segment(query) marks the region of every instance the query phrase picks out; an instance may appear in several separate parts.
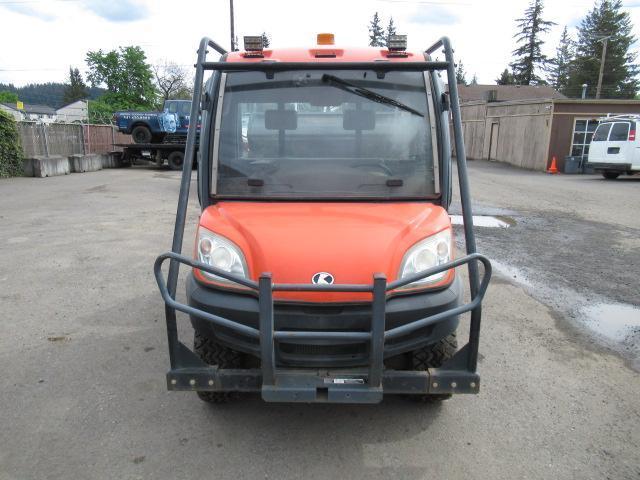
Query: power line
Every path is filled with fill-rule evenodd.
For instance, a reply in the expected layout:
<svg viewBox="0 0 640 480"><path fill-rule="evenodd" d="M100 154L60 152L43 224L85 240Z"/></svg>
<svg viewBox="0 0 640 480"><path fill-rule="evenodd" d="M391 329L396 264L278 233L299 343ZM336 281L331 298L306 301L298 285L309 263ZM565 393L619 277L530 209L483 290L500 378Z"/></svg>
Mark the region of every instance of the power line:
<svg viewBox="0 0 640 480"><path fill-rule="evenodd" d="M0 1L0 5L19 5L37 3L48 3L53 0L9 0L7 1ZM63 2L79 2L83 0L54 0L52 1Z"/></svg>

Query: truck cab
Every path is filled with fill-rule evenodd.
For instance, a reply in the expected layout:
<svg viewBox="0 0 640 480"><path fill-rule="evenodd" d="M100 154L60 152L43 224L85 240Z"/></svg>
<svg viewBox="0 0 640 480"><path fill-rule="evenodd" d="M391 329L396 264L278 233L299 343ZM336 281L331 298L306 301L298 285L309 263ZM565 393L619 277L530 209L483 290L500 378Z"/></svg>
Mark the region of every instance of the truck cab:
<svg viewBox="0 0 640 480"><path fill-rule="evenodd" d="M174 133L178 135L186 136L190 121L190 116L191 100L166 100L163 105L163 111L174 115L176 120L176 127Z"/></svg>
<svg viewBox="0 0 640 480"><path fill-rule="evenodd" d="M202 103L192 105L192 115L202 109L197 186L201 210L191 259L180 254L175 235L173 252L159 256L154 271L166 305L173 369L168 375L169 389L191 389L207 402L227 401L237 391L259 391L266 401L373 403L381 400L383 393L405 393L422 400L443 400L455 393L477 393L480 379L475 370L480 303L490 277L490 262L476 252L471 225L464 226L468 256L456 258L456 245L449 215L452 178L449 126L450 103L438 71L454 72L449 40L439 43L451 58L444 62L432 61L428 53L406 51L406 36L390 39L390 48L341 48L319 35L318 44L309 48L263 49L256 37L245 38L245 51L225 53L219 62L198 62L214 72L202 91ZM175 302L176 271L170 269L167 286L159 269L166 259L191 266L186 281L187 305ZM195 330L193 350L187 353L174 335L175 310L187 313ZM460 124L455 129L464 216L471 216ZM458 350L457 334L461 314L472 311L470 343ZM471 302L463 301L463 280L454 268L461 265L469 266ZM188 194L188 169L184 169L181 198ZM193 128L186 145L186 159L195 145ZM175 232L184 229L180 204ZM206 39L200 51L212 46L218 45ZM483 265L482 282L477 271Z"/></svg>

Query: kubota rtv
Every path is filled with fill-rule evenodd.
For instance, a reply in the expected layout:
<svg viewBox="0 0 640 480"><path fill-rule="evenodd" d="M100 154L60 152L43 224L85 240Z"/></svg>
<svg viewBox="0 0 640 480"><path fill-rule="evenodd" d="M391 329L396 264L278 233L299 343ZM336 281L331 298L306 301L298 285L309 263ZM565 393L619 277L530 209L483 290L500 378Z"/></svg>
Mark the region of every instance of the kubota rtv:
<svg viewBox="0 0 640 480"><path fill-rule="evenodd" d="M384 394L406 394L417 398L441 400L455 393L478 393L480 379L476 371L482 299L490 279L490 262L475 250L467 174L452 50L445 37L424 52L407 52L405 35L391 36L388 48L341 48L327 34L318 36L318 44L309 48L263 49L260 37L245 37L245 51L229 53L205 37L199 47L191 118L202 117L198 161L198 190L200 213L192 255L181 255L196 135L195 122L189 127L172 250L156 259L155 275L165 303L171 368L167 375L168 389L196 391L205 402L225 401L235 392L260 392L265 401L367 403L379 402ZM449 131L452 116L467 256L455 258L453 233L449 216L453 177ZM193 351L178 339L176 311L187 313L195 330ZM191 266L186 285L188 305L175 301L179 264ZM461 315L470 312L469 340L458 350L456 333ZM466 264L471 298L464 304L462 280L455 268ZM209 47L222 55L215 63L205 59ZM450 82L446 94L439 73L445 71ZM171 261L166 282L161 267L165 260ZM434 60L431 55L443 49L444 60ZM203 86L204 71L214 72Z"/></svg>

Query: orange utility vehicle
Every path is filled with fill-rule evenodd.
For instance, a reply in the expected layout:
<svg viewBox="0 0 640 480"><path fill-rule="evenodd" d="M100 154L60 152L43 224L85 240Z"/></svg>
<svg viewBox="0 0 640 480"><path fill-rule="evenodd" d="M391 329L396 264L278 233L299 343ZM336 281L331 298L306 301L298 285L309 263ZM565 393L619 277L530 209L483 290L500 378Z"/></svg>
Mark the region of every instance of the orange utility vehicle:
<svg viewBox="0 0 640 480"><path fill-rule="evenodd" d="M227 52L212 40L202 39L198 53L191 118L203 117L198 149L194 122L189 128L172 251L157 258L154 273L165 303L171 368L167 375L168 389L196 391L205 402L227 401L235 392L260 392L265 401L298 402L376 403L386 394L407 394L423 400L442 400L456 393L478 393L480 376L476 373L482 300L490 279L491 263L475 249L467 173L452 52L446 37L424 52L407 52L405 35L390 36L387 48L344 48L335 46L331 34L320 34L317 45L309 48L264 49L261 37L245 37L245 51ZM451 202L452 178L449 115L453 122L467 256L454 258L455 243L448 211ZM201 209L192 257L181 255L193 159L198 151L198 193ZM178 339L176 311L188 313L195 331L193 351ZM180 263L192 267L186 279L187 305L175 300ZM469 341L458 350L456 332L461 314L470 312ZM470 301L463 302L463 282L455 268L467 265ZM222 55L217 62L205 60L209 47ZM451 86L447 94L439 74L445 70ZM166 259L170 264L166 282L161 267ZM433 60L432 55L442 48L445 60ZM204 71L214 72L203 86Z"/></svg>

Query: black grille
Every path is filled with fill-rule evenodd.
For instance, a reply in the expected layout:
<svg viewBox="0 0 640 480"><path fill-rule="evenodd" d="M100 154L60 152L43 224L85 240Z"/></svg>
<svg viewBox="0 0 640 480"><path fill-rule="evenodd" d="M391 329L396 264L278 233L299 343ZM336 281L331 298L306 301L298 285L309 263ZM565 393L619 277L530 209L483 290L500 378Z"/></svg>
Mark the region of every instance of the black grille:
<svg viewBox="0 0 640 480"><path fill-rule="evenodd" d="M280 351L285 354L298 355L307 355L311 356L322 355L347 355L360 356L367 353L367 344L361 344L339 345L319 345L297 344L280 344Z"/></svg>

